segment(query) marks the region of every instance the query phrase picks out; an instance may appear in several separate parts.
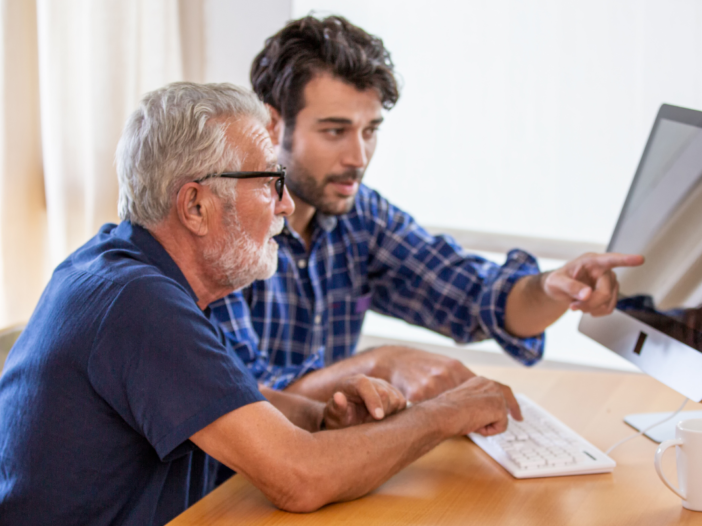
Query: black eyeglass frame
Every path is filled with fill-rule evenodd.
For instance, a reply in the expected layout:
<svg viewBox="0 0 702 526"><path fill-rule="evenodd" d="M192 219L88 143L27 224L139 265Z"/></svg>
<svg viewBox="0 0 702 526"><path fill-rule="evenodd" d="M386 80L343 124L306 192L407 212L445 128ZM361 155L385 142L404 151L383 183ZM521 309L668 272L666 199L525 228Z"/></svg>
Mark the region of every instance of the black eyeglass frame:
<svg viewBox="0 0 702 526"><path fill-rule="evenodd" d="M206 180L218 177L237 179L246 179L266 177L276 177L278 178L275 184L275 188L280 201L282 201L284 193L285 185L286 167L280 165L280 170L275 172L263 171L249 171L227 172L209 174L202 178L195 181L195 182L200 183Z"/></svg>

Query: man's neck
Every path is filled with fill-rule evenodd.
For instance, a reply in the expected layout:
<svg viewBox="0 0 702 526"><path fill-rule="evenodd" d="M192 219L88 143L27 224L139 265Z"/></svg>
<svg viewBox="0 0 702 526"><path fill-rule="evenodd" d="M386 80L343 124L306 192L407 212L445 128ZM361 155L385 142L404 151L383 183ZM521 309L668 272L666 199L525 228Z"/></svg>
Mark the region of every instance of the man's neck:
<svg viewBox="0 0 702 526"><path fill-rule="evenodd" d="M312 220L317 210L311 205L303 201L293 193L289 192L295 204L295 212L287 218L289 228L295 231L303 240L307 248L310 246L313 228Z"/></svg>
<svg viewBox="0 0 702 526"><path fill-rule="evenodd" d="M206 273L201 270L201 259L198 255L198 250L192 245L192 241L185 238L187 234L181 235L166 226L158 226L147 230L160 243L179 268L198 299L197 305L203 311L210 303L227 295L231 290L223 289L206 278Z"/></svg>

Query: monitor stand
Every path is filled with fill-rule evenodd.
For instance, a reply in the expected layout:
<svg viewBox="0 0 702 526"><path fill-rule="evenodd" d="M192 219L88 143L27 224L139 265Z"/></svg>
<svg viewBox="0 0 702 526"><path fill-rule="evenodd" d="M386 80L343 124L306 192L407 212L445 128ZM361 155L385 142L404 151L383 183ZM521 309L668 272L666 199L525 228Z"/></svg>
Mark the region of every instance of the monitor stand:
<svg viewBox="0 0 702 526"><path fill-rule="evenodd" d="M702 418L702 411L683 411L675 417L651 429L645 433L645 436L657 443L670 439L675 438L675 429L678 422L689 419L698 418ZM624 417L624 421L633 428L639 431L648 427L658 421L662 420L672 412L662 412L660 413L641 413L628 415Z"/></svg>

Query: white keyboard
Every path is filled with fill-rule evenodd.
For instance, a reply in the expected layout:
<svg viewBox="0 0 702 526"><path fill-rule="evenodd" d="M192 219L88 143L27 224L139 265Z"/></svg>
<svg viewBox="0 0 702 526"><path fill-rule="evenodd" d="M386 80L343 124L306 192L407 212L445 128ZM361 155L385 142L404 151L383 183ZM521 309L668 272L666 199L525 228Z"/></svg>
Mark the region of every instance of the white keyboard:
<svg viewBox="0 0 702 526"><path fill-rule="evenodd" d="M475 443L516 478L530 478L611 472L617 463L599 450L523 394L516 394L524 419L521 423L509 417L508 431L487 438L474 432L468 435Z"/></svg>

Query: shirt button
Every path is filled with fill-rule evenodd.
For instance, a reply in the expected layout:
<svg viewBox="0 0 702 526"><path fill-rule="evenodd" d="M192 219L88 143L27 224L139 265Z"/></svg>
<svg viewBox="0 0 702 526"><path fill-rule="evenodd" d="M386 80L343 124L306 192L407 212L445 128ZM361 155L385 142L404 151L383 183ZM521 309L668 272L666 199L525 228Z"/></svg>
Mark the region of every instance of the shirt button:
<svg viewBox="0 0 702 526"><path fill-rule="evenodd" d="M303 259L299 259L301 260L298 260L297 264L300 269L302 269L306 268L307 264L307 260Z"/></svg>
<svg viewBox="0 0 702 526"><path fill-rule="evenodd" d="M317 325L321 323L322 319L321 315L316 315L314 319L314 323L317 324Z"/></svg>

